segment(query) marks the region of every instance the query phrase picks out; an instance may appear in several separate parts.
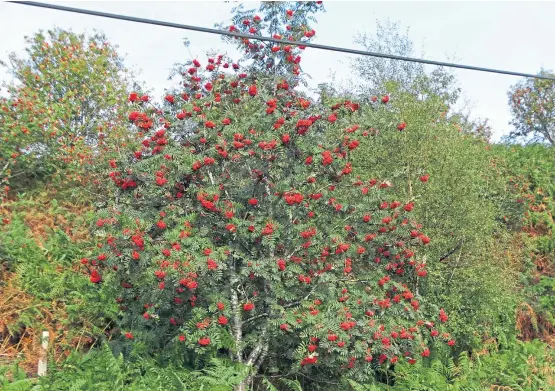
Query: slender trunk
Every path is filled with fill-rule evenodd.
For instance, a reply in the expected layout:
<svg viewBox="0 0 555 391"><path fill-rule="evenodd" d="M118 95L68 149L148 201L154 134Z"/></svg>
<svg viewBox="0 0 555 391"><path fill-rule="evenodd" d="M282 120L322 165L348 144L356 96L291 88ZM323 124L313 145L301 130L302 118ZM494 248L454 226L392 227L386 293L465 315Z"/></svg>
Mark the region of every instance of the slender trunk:
<svg viewBox="0 0 555 391"><path fill-rule="evenodd" d="M235 357L238 362L243 363L243 359L242 348L243 350L242 331L243 323L241 310L239 305L238 288L238 284L239 280L235 270L235 265L233 260L230 266L231 274L231 296L231 304L233 316L233 320L232 327L234 339L235 339L236 351Z"/></svg>
<svg viewBox="0 0 555 391"><path fill-rule="evenodd" d="M247 391L248 389L248 384L247 379L246 379L236 386L235 391Z"/></svg>
<svg viewBox="0 0 555 391"><path fill-rule="evenodd" d="M247 366L249 371L249 375L238 385L236 386L235 391L247 391L249 388L249 384L252 384L254 378L257 374L262 364L265 359L268 352L269 346L267 338L267 325L264 325L261 336L257 344L251 352L248 357L245 363Z"/></svg>
<svg viewBox="0 0 555 391"><path fill-rule="evenodd" d="M542 124L542 132L545 137L550 144L555 146L555 139L553 138L549 128L544 124Z"/></svg>
<svg viewBox="0 0 555 391"><path fill-rule="evenodd" d="M247 365L250 374L239 384L235 387L235 391L249 391L249 386L253 381L267 355L269 347L268 338L268 326L267 322L263 323L260 337L256 345L245 360L243 356L242 337L242 328L244 324L241 317L242 313L238 303L239 303L237 292L238 279L234 265L232 265L231 294L232 309L234 316L234 336L237 347L237 360ZM266 297L270 292L267 280L264 285L264 289ZM267 182L265 188L268 197L271 193L270 188ZM273 218L273 206L270 204L269 214ZM274 249L270 248L270 256L273 260L274 254ZM270 317L270 308L266 312Z"/></svg>

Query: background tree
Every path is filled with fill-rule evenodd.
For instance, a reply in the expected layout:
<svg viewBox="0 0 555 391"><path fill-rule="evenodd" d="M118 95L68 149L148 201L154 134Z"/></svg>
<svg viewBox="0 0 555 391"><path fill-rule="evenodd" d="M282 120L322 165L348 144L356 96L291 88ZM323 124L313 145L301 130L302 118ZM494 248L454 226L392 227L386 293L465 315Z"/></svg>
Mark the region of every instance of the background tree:
<svg viewBox="0 0 555 391"><path fill-rule="evenodd" d="M484 140L463 131L459 116L446 113L443 97L431 94L427 99L421 99L406 91L392 89L388 113L374 123L374 136L362 140L359 148L352 155L353 168L356 174L388 178L397 185L393 190L398 198L413 200L415 217L428 229L432 238L426 263L431 277L421 288L421 292L433 296L435 301L452 313L452 330L459 340L470 346L479 346L483 335L496 335L502 331L509 333L513 324L513 290L516 285L516 268L506 262L500 250L507 237L502 231L500 203L504 198L505 183L495 168L495 157ZM483 274L489 275L487 281L482 278ZM427 186L420 187L424 179Z"/></svg>
<svg viewBox="0 0 555 391"><path fill-rule="evenodd" d="M103 34L97 33L89 37L57 28L45 32L41 31L26 39L26 57L11 54L9 64L4 64L13 79L7 87L8 95L0 101L0 127L2 131L2 142L0 146L0 173L2 181L18 190L28 185L30 181L48 177L53 179L52 175L62 168L65 172L58 178L81 180L84 167L94 155L102 154L107 143L114 143L114 147L126 145L126 131L122 116L125 99L132 82L131 75L123 65L121 58Z"/></svg>
<svg viewBox="0 0 555 391"><path fill-rule="evenodd" d="M405 91L422 98L430 94L442 97L446 103L453 104L460 98L460 89L456 83L456 79L452 72L442 67L433 67L433 71L429 71L430 67L420 63L387 59L368 56L360 56L352 59L351 66L357 78L355 93L366 97L379 96L387 93L387 86L392 85L400 91ZM423 57L423 53L417 54L415 50L413 41L409 38L409 30L402 32L400 24L388 20L384 22L377 20L375 24L376 28L376 34L361 33L356 36L355 43L362 46L364 50L386 54L409 57Z"/></svg>
<svg viewBox="0 0 555 391"><path fill-rule="evenodd" d="M555 81L538 79L527 78L512 86L508 94L511 113L513 117L511 123L514 127L509 136L511 140L525 139L534 142L547 142L555 146ZM542 69L539 74L547 76L555 76L554 72Z"/></svg>
<svg viewBox="0 0 555 391"><path fill-rule="evenodd" d="M443 67L429 66L420 63L387 59L369 56L355 57L350 63L354 78L339 82L332 76L332 82L325 86L327 95L331 92L333 96L349 96L354 99L369 100L377 100L379 96L390 94L393 92L408 93L420 100L439 97L444 105L442 111L458 118L462 132L473 134L487 140L491 137L491 130L486 120L475 118L471 115L467 102L463 101L462 91L452 70ZM383 22L377 20L376 25L376 30L375 34L361 33L355 37L355 43L361 46L365 50L373 52L416 58L424 58L424 53L417 54L412 40L409 35L409 30L402 31L400 24L387 20Z"/></svg>

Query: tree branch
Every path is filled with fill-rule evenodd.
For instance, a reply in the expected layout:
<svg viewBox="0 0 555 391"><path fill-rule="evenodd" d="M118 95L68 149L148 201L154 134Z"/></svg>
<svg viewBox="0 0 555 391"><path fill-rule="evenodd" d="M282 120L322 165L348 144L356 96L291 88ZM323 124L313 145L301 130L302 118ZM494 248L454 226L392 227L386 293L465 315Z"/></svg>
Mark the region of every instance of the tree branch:
<svg viewBox="0 0 555 391"><path fill-rule="evenodd" d="M455 253L455 252L461 248L464 242L465 241L461 241L456 247L441 257L440 256L439 262L443 262L445 260L450 256Z"/></svg>

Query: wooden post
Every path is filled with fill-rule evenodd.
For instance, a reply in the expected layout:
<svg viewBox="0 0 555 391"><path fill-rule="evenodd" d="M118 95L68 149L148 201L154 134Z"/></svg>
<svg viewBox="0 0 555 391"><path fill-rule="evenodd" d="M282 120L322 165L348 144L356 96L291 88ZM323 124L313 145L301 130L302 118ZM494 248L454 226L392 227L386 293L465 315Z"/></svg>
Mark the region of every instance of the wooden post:
<svg viewBox="0 0 555 391"><path fill-rule="evenodd" d="M47 331L43 331L42 335L40 355L38 365L38 376L42 376L46 375L47 371L47 355L49 339L49 332Z"/></svg>

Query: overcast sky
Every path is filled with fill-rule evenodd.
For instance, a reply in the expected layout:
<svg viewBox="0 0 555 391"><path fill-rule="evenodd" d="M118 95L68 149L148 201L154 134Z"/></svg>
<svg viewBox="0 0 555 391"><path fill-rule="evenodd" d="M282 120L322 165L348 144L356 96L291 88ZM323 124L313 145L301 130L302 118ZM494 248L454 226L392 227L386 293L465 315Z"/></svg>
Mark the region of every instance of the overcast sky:
<svg viewBox="0 0 555 391"><path fill-rule="evenodd" d="M318 17L315 43L346 47L356 47L352 38L359 32L374 32L376 19L398 21L403 28L410 27L409 34L417 49L423 48L426 58L441 61L456 61L465 64L531 73L537 73L541 67L555 69L555 51L551 49L555 34L555 2L522 1L518 2L398 2L394 1L382 2L324 1L327 12ZM183 43L183 38L189 38L192 55L201 59L207 50L215 49L234 54L235 50L213 35L55 11L7 3L0 3L0 60L6 60L9 52L23 52L24 36L56 26L79 32L92 32L93 28L105 32L111 42L118 45L121 54L126 55L126 65L140 72L140 78L160 95L169 84L167 77L173 64L191 58ZM205 1L157 2L51 1L57 4L213 28L215 23L229 20L232 4ZM476 117L489 118L494 131L495 139L508 132L510 116L507 101L507 90L520 78L472 71L454 70L466 96L473 104L472 112ZM348 55L307 48L303 57L303 69L312 76L314 85L327 80L332 70L338 79L348 78L350 74ZM0 79L6 80L6 73L0 73ZM247 3L256 6L256 1Z"/></svg>

